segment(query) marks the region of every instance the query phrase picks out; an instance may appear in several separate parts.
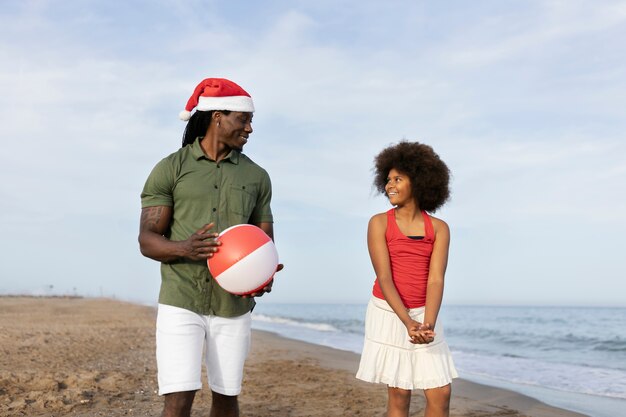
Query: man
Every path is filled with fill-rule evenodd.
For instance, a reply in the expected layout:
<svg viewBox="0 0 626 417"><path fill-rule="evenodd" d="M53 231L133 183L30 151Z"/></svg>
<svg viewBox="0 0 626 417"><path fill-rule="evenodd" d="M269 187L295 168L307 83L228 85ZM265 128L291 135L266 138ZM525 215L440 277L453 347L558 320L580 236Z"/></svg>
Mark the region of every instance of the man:
<svg viewBox="0 0 626 417"><path fill-rule="evenodd" d="M271 209L271 183L267 172L241 152L253 130L251 126L254 108L250 95L238 85L226 79L208 78L198 84L180 118L188 121L181 149L159 162L148 177L141 196L142 206L139 239L141 254L161 262L162 279L159 297L156 341L159 393L165 396L163 416L189 416L196 391L201 388L201 361L205 361L212 397L211 416L239 416L237 397L241 390L244 363L250 344L250 313L255 304L254 297L270 292L273 281L260 291L245 297L229 294L218 285L208 270L207 259L219 250L218 232L236 224L248 223L258 226L273 239L273 219Z"/></svg>

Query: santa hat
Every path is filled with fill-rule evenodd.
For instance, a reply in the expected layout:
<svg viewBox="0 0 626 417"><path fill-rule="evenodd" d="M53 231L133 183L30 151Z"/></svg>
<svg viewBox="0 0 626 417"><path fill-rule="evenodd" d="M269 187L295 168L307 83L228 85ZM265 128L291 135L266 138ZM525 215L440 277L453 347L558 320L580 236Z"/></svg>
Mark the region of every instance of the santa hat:
<svg viewBox="0 0 626 417"><path fill-rule="evenodd" d="M180 119L184 121L190 120L191 112L194 108L199 111L224 110L244 112L254 112L254 106L250 95L241 87L230 80L219 78L207 78L200 82L189 99L185 108L179 115Z"/></svg>

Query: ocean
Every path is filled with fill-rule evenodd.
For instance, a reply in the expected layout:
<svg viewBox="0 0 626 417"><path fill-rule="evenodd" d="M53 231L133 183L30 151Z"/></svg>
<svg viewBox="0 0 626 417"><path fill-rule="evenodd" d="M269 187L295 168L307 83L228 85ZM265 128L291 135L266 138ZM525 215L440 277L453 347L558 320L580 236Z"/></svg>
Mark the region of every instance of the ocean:
<svg viewBox="0 0 626 417"><path fill-rule="evenodd" d="M462 378L479 383L505 388L536 398L548 404L582 413L594 417L612 417L623 415L626 408L626 308L578 307L512 307L443 305L440 315L456 366ZM366 304L276 304L260 299L253 313L253 328L274 332L286 337L357 353L361 353Z"/></svg>

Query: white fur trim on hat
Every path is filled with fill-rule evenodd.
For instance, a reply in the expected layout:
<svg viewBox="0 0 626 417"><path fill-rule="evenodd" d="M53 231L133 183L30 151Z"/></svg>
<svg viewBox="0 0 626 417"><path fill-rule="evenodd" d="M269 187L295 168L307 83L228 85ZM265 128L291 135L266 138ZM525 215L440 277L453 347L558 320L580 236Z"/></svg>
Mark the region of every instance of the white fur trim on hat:
<svg viewBox="0 0 626 417"><path fill-rule="evenodd" d="M254 112L254 106L251 97L245 96L236 96L214 97L206 97L202 96L198 98L198 103L196 110L204 111L219 110L224 110L244 112Z"/></svg>

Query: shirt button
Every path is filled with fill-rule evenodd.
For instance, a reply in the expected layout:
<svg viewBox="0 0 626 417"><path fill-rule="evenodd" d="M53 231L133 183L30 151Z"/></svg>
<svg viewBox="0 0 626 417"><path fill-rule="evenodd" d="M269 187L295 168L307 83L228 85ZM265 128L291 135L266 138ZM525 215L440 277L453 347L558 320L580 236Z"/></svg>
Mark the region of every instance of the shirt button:
<svg viewBox="0 0 626 417"><path fill-rule="evenodd" d="M213 208L212 211L215 212L216 212L216 208Z"/></svg>
<svg viewBox="0 0 626 417"><path fill-rule="evenodd" d="M218 189L218 186L216 185L213 186L215 187L213 188Z"/></svg>
<svg viewBox="0 0 626 417"><path fill-rule="evenodd" d="M220 168L220 165L216 165L217 168Z"/></svg>

